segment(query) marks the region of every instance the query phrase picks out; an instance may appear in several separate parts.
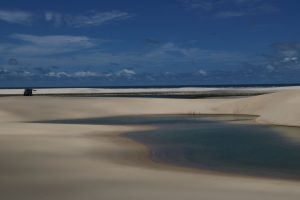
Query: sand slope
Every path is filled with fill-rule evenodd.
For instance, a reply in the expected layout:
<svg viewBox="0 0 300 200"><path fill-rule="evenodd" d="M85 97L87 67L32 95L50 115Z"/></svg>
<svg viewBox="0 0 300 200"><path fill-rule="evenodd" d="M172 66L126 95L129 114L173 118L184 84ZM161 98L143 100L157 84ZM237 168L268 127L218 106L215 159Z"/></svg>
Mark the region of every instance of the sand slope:
<svg viewBox="0 0 300 200"><path fill-rule="evenodd" d="M15 121L30 121L56 119L74 118L87 118L124 115L155 114L242 114L259 115L257 121L262 123L279 124L283 125L300 126L300 97L300 90L284 91L275 93L252 97L237 99L191 99L187 100L177 99L126 98L101 98L43 97L6 97L0 98L0 121L4 122Z"/></svg>

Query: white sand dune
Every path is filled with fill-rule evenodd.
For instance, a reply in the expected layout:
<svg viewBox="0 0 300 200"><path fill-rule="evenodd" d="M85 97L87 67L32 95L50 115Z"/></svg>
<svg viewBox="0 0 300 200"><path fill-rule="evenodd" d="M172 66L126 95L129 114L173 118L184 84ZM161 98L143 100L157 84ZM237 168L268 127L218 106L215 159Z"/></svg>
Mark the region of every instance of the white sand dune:
<svg viewBox="0 0 300 200"><path fill-rule="evenodd" d="M292 90L259 96L237 99L217 99L195 100L173 99L113 98L38 97L6 97L0 98L0 198L14 200L32 200L37 199L50 200L78 200L87 199L91 200L130 199L148 200L167 199L203 199L207 200L224 199L232 200L239 199L275 200L279 199L298 200L300 196L300 183L284 180L226 176L218 174L195 173L175 170L170 167L153 163L147 159L147 148L116 136L119 134L130 131L143 130L152 127L107 126L101 125L72 125L44 124L27 123L34 121L65 119L74 119L113 116L149 114L245 114L258 115L257 122L261 123L300 126L300 90Z"/></svg>
<svg viewBox="0 0 300 200"><path fill-rule="evenodd" d="M77 94L98 93L155 93L166 92L177 93L188 92L197 92L220 91L245 91L266 92L270 92L286 90L295 90L300 89L300 86L290 86L286 87L231 87L226 87L222 88L218 87L212 88L214 87L192 87L170 88L46 88L36 89L33 94ZM23 94L24 90L22 89L0 89L0 95L10 95L15 94L19 95Z"/></svg>
<svg viewBox="0 0 300 200"><path fill-rule="evenodd" d="M57 119L73 119L127 115L156 114L238 114L259 115L257 122L261 123L287 125L292 126L300 126L300 94L300 90L293 90L291 91L283 91L270 94L238 99L180 99L136 98L106 98L56 97L6 97L0 99L0 121L4 122L15 121L29 121Z"/></svg>

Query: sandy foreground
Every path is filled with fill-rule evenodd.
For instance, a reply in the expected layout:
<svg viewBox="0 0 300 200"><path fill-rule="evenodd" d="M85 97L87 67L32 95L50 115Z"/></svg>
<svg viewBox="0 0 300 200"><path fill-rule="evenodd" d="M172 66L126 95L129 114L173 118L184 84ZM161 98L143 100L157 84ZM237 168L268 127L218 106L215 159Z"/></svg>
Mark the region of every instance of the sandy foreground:
<svg viewBox="0 0 300 200"><path fill-rule="evenodd" d="M64 119L74 119L129 115L156 114L247 114L260 116L256 119L258 123L300 126L300 90L294 89L259 96L237 99L205 99L201 100L133 98L112 98L48 97L0 97L0 199L9 200L33 200L37 199L52 200L137 199L141 200L156 199L231 199L258 199L269 200L283 199L287 200L300 198L300 182L293 181L231 176L217 174L195 173L182 170L178 170L173 167L153 163L147 159L147 149L143 146L117 136L123 133L148 129L153 127L142 127L94 125L73 125L38 123L31 123L37 121Z"/></svg>

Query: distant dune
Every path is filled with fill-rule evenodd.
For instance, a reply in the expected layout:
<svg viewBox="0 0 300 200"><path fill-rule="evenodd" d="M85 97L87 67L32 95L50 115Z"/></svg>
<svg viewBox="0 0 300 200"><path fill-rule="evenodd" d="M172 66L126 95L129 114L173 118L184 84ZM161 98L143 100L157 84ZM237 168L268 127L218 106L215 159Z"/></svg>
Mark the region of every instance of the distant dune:
<svg viewBox="0 0 300 200"><path fill-rule="evenodd" d="M71 118L71 119L80 118L86 118L110 116L127 115L156 114L237 114L258 115L257 122L269 124L276 124L294 126L300 126L300 94L300 90L288 90L274 93L244 98L224 99L169 99L147 98L123 98L63 97L6 97L0 98L1 105L0 110L1 121L28 121Z"/></svg>

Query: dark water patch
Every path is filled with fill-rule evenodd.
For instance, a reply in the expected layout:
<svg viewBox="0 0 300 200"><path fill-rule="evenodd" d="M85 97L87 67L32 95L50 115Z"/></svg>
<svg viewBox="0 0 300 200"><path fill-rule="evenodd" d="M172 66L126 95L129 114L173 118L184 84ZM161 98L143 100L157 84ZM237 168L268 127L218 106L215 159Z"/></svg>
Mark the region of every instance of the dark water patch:
<svg viewBox="0 0 300 200"><path fill-rule="evenodd" d="M155 161L178 166L196 168L233 174L251 175L269 177L296 179L300 179L300 129L298 128L251 125L231 124L224 122L233 121L253 120L253 116L216 115L191 116L181 115L167 115L163 116L140 116L77 120L68 120L52 121L53 123L96 124L119 125L151 125L159 127L158 129L144 132L128 133L123 135L148 146L151 151L151 158Z"/></svg>
<svg viewBox="0 0 300 200"><path fill-rule="evenodd" d="M300 148L299 144L291 143L279 134L271 129L264 127L260 127L233 125L235 126L216 123L208 123L204 125L190 125L183 127L184 125L178 125L170 127L165 127L159 130L155 131L140 133L131 133L126 135L129 137L148 146L151 150L152 159L156 161L180 166L197 168L223 172L244 174L249 175L267 176L300 179Z"/></svg>
<svg viewBox="0 0 300 200"><path fill-rule="evenodd" d="M207 123L214 122L214 120L223 121L245 121L252 120L256 118L256 116L240 115L139 115L137 116L124 116L114 117L96 118L74 119L57 120L45 121L48 123L71 124L84 124L107 125L163 125L184 124L190 124Z"/></svg>

